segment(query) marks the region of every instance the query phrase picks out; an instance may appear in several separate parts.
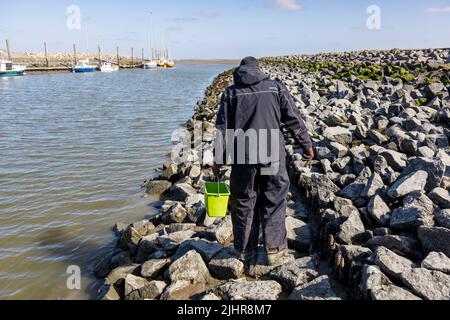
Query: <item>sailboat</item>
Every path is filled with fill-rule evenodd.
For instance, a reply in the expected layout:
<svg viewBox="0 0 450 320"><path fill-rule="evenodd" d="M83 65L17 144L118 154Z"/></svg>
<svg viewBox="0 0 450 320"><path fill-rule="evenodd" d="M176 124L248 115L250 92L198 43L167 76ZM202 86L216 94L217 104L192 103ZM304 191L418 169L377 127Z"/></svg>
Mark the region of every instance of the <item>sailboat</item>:
<svg viewBox="0 0 450 320"><path fill-rule="evenodd" d="M166 60L165 58L159 50L158 52L158 58L157 63L158 67L161 67L162 68L166 66Z"/></svg>
<svg viewBox="0 0 450 320"><path fill-rule="evenodd" d="M175 62L171 59L169 57L169 50L166 49L167 55L166 67L169 68L173 68L175 64Z"/></svg>
<svg viewBox="0 0 450 320"><path fill-rule="evenodd" d="M154 69L158 67L157 63L154 59L154 51L152 48L152 30L153 32L152 26L153 28L152 21L152 13L150 16L150 29L149 42L149 46L150 50L151 58L149 61L143 62L142 68L145 70L152 69Z"/></svg>

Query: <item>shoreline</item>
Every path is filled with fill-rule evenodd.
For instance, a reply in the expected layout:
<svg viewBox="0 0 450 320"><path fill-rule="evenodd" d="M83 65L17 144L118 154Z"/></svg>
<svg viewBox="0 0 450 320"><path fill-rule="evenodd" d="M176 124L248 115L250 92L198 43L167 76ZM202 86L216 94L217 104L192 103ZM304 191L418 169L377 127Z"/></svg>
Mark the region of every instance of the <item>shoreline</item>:
<svg viewBox="0 0 450 320"><path fill-rule="evenodd" d="M26 73L34 74L45 73L56 73L71 72L71 69L74 62L74 58L73 54L65 53L57 53L49 54L46 60L45 54L40 52L40 53L11 53L11 59L14 63L27 65ZM118 59L120 63L120 69L140 69L143 61L147 61L147 59L142 59L142 57L119 56L110 54L102 54L101 59L117 64ZM214 64L225 64L238 65L239 60L231 59L179 59L174 61L176 65ZM77 53L77 60L89 59L94 64L96 64L98 60L98 54L88 53Z"/></svg>
<svg viewBox="0 0 450 320"><path fill-rule="evenodd" d="M263 251L258 256L258 264L250 274L244 274L243 264L230 254L228 247L232 240L230 216L215 221L206 216L201 192L204 182L211 179L211 146L214 135L214 123L221 92L232 82L231 70L218 75L206 90L204 99L197 104L193 116L185 125L192 132L196 121L201 121L204 130L202 139L205 144L203 163L164 164L159 176L145 182L143 188L149 194L163 196L159 213L155 217L128 225L119 223L114 226L118 248L95 266L95 276L105 279L98 298L107 300L130 299L227 299L272 300L288 297L293 300L332 300L355 299L381 300L450 299L442 293L450 287L450 274L439 265L450 255L450 230L448 206L450 183L450 106L448 74L443 66L450 62L446 49L423 50L367 51L368 57L350 53L326 54L263 58L263 69L273 78L283 82L294 96L310 130L317 155L311 170L305 168L299 147L293 138L286 133L288 160L291 182L301 193L290 193L287 220L289 256L283 265L276 267L265 266ZM230 173L229 167L223 176L226 183ZM381 69L379 61L385 61Z"/></svg>

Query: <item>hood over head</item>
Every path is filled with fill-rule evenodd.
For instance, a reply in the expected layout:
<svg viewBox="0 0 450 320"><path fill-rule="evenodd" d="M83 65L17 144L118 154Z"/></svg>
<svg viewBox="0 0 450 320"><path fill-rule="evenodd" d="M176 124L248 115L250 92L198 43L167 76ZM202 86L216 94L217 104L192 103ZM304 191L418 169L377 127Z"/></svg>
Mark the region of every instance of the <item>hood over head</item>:
<svg viewBox="0 0 450 320"><path fill-rule="evenodd" d="M246 85L251 85L259 82L269 77L264 73L263 73L259 67L259 63L257 59L253 57L245 57L241 62L240 67L237 68L234 73L234 80L235 84Z"/></svg>

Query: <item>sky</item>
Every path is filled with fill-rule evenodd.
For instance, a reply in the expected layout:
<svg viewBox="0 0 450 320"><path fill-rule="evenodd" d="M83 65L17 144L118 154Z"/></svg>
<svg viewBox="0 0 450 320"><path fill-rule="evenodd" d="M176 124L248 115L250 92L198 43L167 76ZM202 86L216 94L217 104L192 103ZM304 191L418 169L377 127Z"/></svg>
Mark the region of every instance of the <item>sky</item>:
<svg viewBox="0 0 450 320"><path fill-rule="evenodd" d="M259 57L265 56L370 49L450 47L450 0L247 0L121 0L70 0L0 0L0 48L5 47L4 40L9 39L12 51L19 52L43 51L43 42L47 41L50 52L71 52L73 43L77 43L77 51L95 52L99 44L104 52L115 53L116 46L120 46L121 54L129 56L132 46L139 57L142 48L148 53L150 34L153 39L153 47L169 47L173 59L216 59L227 58L236 59L251 55ZM150 15L153 21L153 27L151 32Z"/></svg>

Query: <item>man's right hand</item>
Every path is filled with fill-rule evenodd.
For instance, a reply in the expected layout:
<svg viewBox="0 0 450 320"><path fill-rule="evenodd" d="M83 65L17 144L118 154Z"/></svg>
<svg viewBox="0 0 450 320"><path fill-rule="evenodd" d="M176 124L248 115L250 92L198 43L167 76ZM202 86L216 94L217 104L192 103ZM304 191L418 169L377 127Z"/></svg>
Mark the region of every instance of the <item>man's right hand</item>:
<svg viewBox="0 0 450 320"><path fill-rule="evenodd" d="M313 160L315 155L314 152L314 150L312 146L308 151L307 153L309 157L310 160Z"/></svg>
<svg viewBox="0 0 450 320"><path fill-rule="evenodd" d="M308 149L306 154L304 154L303 159L304 160L306 161L306 166L307 168L311 168L312 166L312 160L313 160L315 155L314 152L313 148L312 147Z"/></svg>

